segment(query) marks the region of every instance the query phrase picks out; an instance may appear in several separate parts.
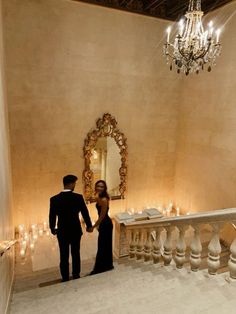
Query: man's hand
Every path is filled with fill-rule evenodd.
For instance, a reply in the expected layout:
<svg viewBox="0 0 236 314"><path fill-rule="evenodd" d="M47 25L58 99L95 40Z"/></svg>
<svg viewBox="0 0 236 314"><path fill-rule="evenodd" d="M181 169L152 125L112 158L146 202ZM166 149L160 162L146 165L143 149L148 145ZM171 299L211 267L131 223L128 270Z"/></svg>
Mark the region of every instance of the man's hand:
<svg viewBox="0 0 236 314"><path fill-rule="evenodd" d="M93 231L93 227L88 227L90 228L86 228L86 230L87 232L92 233Z"/></svg>

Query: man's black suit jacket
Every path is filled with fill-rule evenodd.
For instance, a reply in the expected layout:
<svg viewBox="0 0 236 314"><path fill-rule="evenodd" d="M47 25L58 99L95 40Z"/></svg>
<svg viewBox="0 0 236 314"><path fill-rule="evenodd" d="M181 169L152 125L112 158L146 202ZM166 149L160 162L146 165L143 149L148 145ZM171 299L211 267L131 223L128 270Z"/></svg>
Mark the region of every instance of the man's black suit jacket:
<svg viewBox="0 0 236 314"><path fill-rule="evenodd" d="M55 233L56 222L56 218L58 218L57 227L57 233L61 234L76 235L82 235L82 230L79 217L80 211L82 215L88 229L93 226L92 225L87 208L82 195L75 193L71 191L66 192L62 192L52 197L50 200L49 225L52 233Z"/></svg>

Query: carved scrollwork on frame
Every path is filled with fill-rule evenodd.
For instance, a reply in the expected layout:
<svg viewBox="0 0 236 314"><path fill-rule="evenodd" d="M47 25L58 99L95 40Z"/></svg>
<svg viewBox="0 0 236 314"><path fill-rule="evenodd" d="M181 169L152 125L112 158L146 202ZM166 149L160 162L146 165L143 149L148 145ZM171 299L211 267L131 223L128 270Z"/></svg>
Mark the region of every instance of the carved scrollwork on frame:
<svg viewBox="0 0 236 314"><path fill-rule="evenodd" d="M88 133L86 138L84 142L84 147L83 147L85 167L83 172L84 194L86 201L93 201L94 199L92 181L93 183L93 172L90 167L91 163L91 158L96 144L99 138L104 137L110 137L114 139L119 149L121 160L121 165L119 169L120 182L119 187L119 196L113 198L124 198L125 193L126 189L127 173L127 140L125 136L117 127L117 122L115 118L108 113L105 113L102 118L99 118L96 123L96 128L92 130Z"/></svg>

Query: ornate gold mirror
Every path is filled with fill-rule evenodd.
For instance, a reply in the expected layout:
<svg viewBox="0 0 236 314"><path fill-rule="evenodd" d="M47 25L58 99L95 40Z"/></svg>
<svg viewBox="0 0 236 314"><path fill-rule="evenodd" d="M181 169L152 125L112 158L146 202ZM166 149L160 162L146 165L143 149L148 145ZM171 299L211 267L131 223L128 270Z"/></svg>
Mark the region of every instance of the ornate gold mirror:
<svg viewBox="0 0 236 314"><path fill-rule="evenodd" d="M85 168L83 172L84 194L86 201L94 202L94 185L96 181L101 179L106 181L108 188L108 192L112 200L113 199L119 199L124 197L126 189L127 167L127 140L124 135L117 127L117 121L109 113L105 113L102 118L99 118L96 123L97 127L88 133L84 143L84 148L83 148L85 164Z"/></svg>

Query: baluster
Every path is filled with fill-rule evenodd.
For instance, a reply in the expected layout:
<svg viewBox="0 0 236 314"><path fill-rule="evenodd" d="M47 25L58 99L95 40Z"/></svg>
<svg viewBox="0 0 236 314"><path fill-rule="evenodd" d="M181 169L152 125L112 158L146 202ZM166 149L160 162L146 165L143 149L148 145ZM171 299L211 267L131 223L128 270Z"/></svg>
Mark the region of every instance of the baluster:
<svg viewBox="0 0 236 314"><path fill-rule="evenodd" d="M137 231L133 229L134 230L130 230L130 239L131 239L129 247L129 254L130 258L135 258L136 248L136 233Z"/></svg>
<svg viewBox="0 0 236 314"><path fill-rule="evenodd" d="M141 260L143 256L143 231L141 230L139 230L137 235L138 239L136 250L136 258L137 260Z"/></svg>
<svg viewBox="0 0 236 314"><path fill-rule="evenodd" d="M230 253L231 251L230 259L228 263L230 273L230 277L234 279L236 279L236 238L232 243L230 247Z"/></svg>
<svg viewBox="0 0 236 314"><path fill-rule="evenodd" d="M221 247L219 239L220 224L214 224L212 225L213 231L213 235L211 240L208 246L208 250L209 250L207 262L208 264L208 273L212 275L216 274L216 273L220 266L220 259Z"/></svg>
<svg viewBox="0 0 236 314"><path fill-rule="evenodd" d="M199 225L195 225L193 226L194 232L194 237L192 241L190 246L191 250L190 259L191 270L194 271L198 271L199 268L201 263L201 259L202 245L200 239L200 234L199 236L200 231L199 229Z"/></svg>
<svg viewBox="0 0 236 314"><path fill-rule="evenodd" d="M153 243L153 248L152 255L154 264L159 263L161 258L161 250L162 244L160 239L161 233L163 229L164 228L156 228L156 237L154 242Z"/></svg>
<svg viewBox="0 0 236 314"><path fill-rule="evenodd" d="M174 259L176 264L176 267L180 269L182 268L184 263L186 259L185 257L186 251L185 235L185 233L188 228L188 226L179 226L178 228L179 232L179 236L176 247L176 254Z"/></svg>
<svg viewBox="0 0 236 314"><path fill-rule="evenodd" d="M152 235L151 236L151 231L149 228L146 233L146 241L144 247L144 261L147 262L151 260L151 259L152 253L151 255L152 247L152 243L151 239Z"/></svg>
<svg viewBox="0 0 236 314"><path fill-rule="evenodd" d="M167 233L165 242L164 243L164 253L163 255L164 265L167 266L171 263L172 257L172 244L171 239L173 228L174 227L166 227L166 233Z"/></svg>

